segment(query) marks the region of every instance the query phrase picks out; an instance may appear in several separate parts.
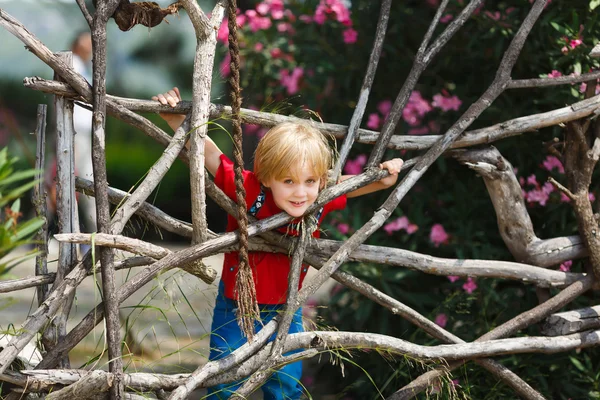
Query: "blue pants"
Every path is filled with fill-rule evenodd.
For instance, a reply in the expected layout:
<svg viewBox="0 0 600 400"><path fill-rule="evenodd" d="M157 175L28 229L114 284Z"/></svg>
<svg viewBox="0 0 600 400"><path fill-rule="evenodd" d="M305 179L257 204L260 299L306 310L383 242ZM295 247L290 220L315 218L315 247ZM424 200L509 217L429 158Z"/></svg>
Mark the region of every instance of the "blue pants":
<svg viewBox="0 0 600 400"><path fill-rule="evenodd" d="M224 296L224 286L222 281L219 286L211 329L210 350L209 360L217 360L225 357L247 342L239 327L236 318L236 302ZM262 387L265 400L301 399L302 391L300 380L302 373L302 363L299 361L286 365L272 374ZM208 388L208 395L207 399L214 400L228 399L245 381L237 381ZM272 305L258 304L261 311L261 319L265 325L269 321L283 311L284 305ZM294 315L289 331L291 333L303 332L302 317L302 309L299 309ZM257 332L262 326L256 321L255 326ZM268 340L273 342L276 333Z"/></svg>

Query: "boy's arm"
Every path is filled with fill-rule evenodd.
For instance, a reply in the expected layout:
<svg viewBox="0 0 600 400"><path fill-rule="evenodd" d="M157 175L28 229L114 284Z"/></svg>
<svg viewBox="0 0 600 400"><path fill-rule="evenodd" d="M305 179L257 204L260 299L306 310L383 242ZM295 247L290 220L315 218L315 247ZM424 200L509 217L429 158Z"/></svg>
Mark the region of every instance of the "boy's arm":
<svg viewBox="0 0 600 400"><path fill-rule="evenodd" d="M210 137L206 136L205 141L205 167L212 176L214 177L221 163L220 157L222 152ZM174 108L181 100L179 88L175 87L164 94L160 94L152 97L152 100L156 100L165 105L167 104ZM177 130L184 120L185 116L180 114L164 113L160 113L160 115L174 131ZM190 143L189 140L186 144L186 148L189 150Z"/></svg>
<svg viewBox="0 0 600 400"><path fill-rule="evenodd" d="M346 197L351 198L374 192L380 190L388 188L395 184L403 164L403 160L399 158L391 159L379 165L381 169L386 169L389 171L390 175L376 182L372 183L354 191L348 193ZM343 175L339 181L343 181L354 176L355 175Z"/></svg>

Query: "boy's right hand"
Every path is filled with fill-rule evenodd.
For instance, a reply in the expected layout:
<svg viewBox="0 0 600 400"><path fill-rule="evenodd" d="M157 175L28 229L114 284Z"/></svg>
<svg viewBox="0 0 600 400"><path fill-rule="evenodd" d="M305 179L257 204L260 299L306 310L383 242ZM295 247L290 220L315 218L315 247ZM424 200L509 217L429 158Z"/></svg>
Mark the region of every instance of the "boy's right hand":
<svg viewBox="0 0 600 400"><path fill-rule="evenodd" d="M163 94L158 94L150 99L158 101L164 105L169 105L174 108L182 99L178 88L174 86L174 88ZM179 127L185 118L185 116L181 114L167 113L158 113L168 124L174 131Z"/></svg>

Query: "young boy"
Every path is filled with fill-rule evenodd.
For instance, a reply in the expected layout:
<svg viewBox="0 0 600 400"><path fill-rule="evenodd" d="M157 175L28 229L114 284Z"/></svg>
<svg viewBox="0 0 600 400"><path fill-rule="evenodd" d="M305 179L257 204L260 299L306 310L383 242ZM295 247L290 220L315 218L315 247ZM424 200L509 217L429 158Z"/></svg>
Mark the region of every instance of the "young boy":
<svg viewBox="0 0 600 400"><path fill-rule="evenodd" d="M254 159L254 172L243 171L247 210L258 219L263 219L284 211L294 217L300 218L315 201L320 191L326 184L328 171L332 166L332 153L326 138L316 129L307 123L283 123L271 128L258 144ZM236 294L234 290L238 261L237 251L225 254L222 276L215 306L211 332L211 360L223 358L246 342L236 319ZM286 301L291 259L285 253L249 252L249 262L252 270L262 322L266 324L281 311ZM300 381L302 373L301 361L286 365L275 373L262 387L266 399L299 399L303 393ZM205 167L214 177L214 181L231 199L236 200L236 192L233 164L208 137L205 143ZM391 172L388 177L333 200L325 205L317 214L319 225L328 212L345 208L346 199L390 187L396 182L403 161L398 158L383 163L380 167ZM240 387L241 381L209 388L209 399L228 399L235 390ZM181 99L178 88L174 88L168 92L152 97L162 104L176 105ZM294 317L288 333L303 332L302 312L299 308ZM160 114L175 131L183 121L184 116L173 114ZM295 220L287 226L279 228L282 233L296 235ZM229 215L227 231L232 231L238 228L236 220ZM303 265L300 278L300 288L306 274L308 265ZM312 235L319 238L318 228ZM257 320L255 328L260 331L260 324ZM343 176L341 180L347 179L351 176Z"/></svg>

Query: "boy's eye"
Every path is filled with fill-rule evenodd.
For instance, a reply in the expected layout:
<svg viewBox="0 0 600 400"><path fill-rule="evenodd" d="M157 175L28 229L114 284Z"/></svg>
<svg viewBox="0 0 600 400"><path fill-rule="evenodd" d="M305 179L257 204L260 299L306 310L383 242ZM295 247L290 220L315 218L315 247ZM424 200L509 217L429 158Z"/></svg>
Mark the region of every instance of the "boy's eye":
<svg viewBox="0 0 600 400"><path fill-rule="evenodd" d="M285 179L283 182L286 184L292 184L293 182L293 180L291 179Z"/></svg>
<svg viewBox="0 0 600 400"><path fill-rule="evenodd" d="M305 182L307 182L307 184L313 184L317 181L314 179L309 179Z"/></svg>

